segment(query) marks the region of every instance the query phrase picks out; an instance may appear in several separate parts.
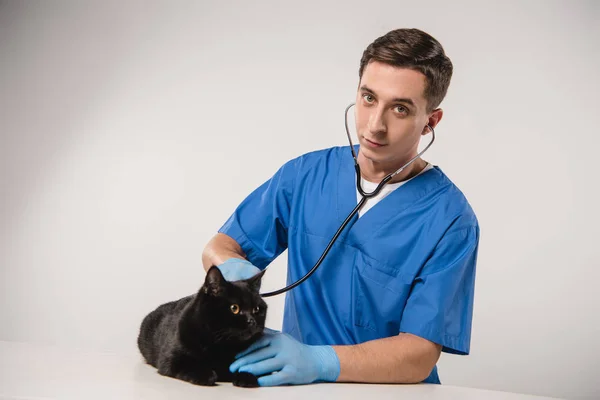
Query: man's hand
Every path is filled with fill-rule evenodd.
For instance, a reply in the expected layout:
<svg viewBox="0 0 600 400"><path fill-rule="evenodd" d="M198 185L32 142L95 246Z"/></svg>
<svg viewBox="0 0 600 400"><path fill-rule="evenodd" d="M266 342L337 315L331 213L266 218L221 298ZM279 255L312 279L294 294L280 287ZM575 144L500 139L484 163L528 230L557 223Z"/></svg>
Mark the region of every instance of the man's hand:
<svg viewBox="0 0 600 400"><path fill-rule="evenodd" d="M318 381L332 382L336 380L340 372L340 364L335 350L330 346L313 346L302 344L290 336L273 330L265 329L265 335L247 349L236 356L236 360L230 366L230 372L247 372L259 377L258 382L260 386L273 386L289 384L306 384Z"/></svg>
<svg viewBox="0 0 600 400"><path fill-rule="evenodd" d="M244 259L234 258L230 258L223 263L216 266L221 272L224 277L226 281L232 281L248 279L258 274L261 270L248 261Z"/></svg>

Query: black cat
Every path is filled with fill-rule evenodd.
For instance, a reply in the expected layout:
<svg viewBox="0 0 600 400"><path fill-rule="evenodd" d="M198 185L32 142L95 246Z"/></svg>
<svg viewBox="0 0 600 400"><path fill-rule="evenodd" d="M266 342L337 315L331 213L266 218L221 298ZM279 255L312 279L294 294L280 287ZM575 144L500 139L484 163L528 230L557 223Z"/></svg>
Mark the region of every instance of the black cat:
<svg viewBox="0 0 600 400"><path fill-rule="evenodd" d="M233 385L245 387L258 387L257 377L248 373L231 373L228 368L234 360L234 356L245 349L263 334L266 316L267 305L259 294L260 283L265 269L250 279L231 282L225 280L217 267L213 266L207 271L204 284L196 294L160 306L145 317L141 325L138 340L138 346L147 363L157 368L159 374L175 378L199 385L214 386L216 381L233 383Z"/></svg>

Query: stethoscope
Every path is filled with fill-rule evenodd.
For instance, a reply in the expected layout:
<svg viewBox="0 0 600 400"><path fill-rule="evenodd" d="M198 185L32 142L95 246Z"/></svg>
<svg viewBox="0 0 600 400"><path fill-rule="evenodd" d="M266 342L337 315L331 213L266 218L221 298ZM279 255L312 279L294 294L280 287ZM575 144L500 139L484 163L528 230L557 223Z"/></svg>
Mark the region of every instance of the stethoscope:
<svg viewBox="0 0 600 400"><path fill-rule="evenodd" d="M317 270L339 236L346 226L354 216L361 208L368 199L377 196L385 185L395 176L404 170L430 148L435 139L435 133L433 128L429 125L427 125L432 134L432 139L426 147L414 157L399 169L383 178L376 188L370 193L365 192L362 188L361 183L361 175L356 153L354 147L349 131L347 119L348 111L355 103L351 103L345 110L345 127L353 158L356 172L356 186L362 198L341 225L329 243L321 256L312 269L301 278L295 282L281 289L274 291L261 294L262 297L268 297L280 294L290 290L301 284L306 280Z"/></svg>

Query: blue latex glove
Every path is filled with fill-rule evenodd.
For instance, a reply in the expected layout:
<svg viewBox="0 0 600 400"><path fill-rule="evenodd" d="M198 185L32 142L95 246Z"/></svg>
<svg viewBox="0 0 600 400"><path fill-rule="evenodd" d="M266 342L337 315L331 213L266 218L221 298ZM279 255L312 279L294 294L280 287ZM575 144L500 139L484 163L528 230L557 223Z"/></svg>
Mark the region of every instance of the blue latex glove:
<svg viewBox="0 0 600 400"><path fill-rule="evenodd" d="M289 384L306 384L319 381L330 382L336 381L340 372L339 360L335 351L331 346L312 346L301 343L289 335L276 331L266 329L264 335L247 349L236 356L236 360L230 366L230 372L247 372L259 376L258 380L259 386L273 386Z"/></svg>
<svg viewBox="0 0 600 400"><path fill-rule="evenodd" d="M216 267L220 270L226 281L232 281L248 279L254 276L261 271L261 270L245 259L231 258Z"/></svg>

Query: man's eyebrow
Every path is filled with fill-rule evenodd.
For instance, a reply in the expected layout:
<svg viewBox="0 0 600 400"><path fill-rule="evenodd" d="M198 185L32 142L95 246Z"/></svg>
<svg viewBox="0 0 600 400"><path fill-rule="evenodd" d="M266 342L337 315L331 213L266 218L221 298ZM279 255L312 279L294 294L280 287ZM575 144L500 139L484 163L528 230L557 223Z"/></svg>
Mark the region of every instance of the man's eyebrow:
<svg viewBox="0 0 600 400"><path fill-rule="evenodd" d="M393 101L391 102L397 102L406 103L416 108L416 106L412 99L408 98L395 98L391 100ZM362 90L370 93L375 95L375 92L366 86L367 85L363 85L359 88Z"/></svg>

